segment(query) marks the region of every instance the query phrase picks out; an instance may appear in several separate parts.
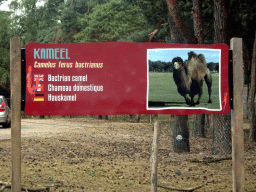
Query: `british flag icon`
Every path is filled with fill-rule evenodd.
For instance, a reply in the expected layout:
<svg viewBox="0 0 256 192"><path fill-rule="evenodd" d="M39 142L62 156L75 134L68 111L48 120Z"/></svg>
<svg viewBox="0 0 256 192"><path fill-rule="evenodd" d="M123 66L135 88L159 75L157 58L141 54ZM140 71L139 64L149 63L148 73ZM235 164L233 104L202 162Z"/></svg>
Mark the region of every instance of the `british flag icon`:
<svg viewBox="0 0 256 192"><path fill-rule="evenodd" d="M44 74L34 74L34 80L35 82L38 78L39 81L44 81Z"/></svg>

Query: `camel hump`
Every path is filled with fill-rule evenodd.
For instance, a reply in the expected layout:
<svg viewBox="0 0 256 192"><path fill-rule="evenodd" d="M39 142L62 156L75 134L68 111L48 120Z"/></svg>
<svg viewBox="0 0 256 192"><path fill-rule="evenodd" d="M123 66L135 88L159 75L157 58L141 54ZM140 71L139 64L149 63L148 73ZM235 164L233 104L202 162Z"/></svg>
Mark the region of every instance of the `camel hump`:
<svg viewBox="0 0 256 192"><path fill-rule="evenodd" d="M199 54L198 57L198 58L201 62L206 64L206 60L204 55L203 54Z"/></svg>
<svg viewBox="0 0 256 192"><path fill-rule="evenodd" d="M197 56L197 54L195 52L191 51L189 52L188 53L188 60L190 60L192 58L196 58Z"/></svg>

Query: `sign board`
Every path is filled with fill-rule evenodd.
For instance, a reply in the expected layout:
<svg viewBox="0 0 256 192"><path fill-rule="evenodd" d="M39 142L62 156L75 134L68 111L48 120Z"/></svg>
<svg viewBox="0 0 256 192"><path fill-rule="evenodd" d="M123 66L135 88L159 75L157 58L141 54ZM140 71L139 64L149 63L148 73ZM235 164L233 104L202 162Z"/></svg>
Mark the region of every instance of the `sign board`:
<svg viewBox="0 0 256 192"><path fill-rule="evenodd" d="M26 90L25 113L28 115L59 115L68 116L91 115L136 114L172 114L177 115L200 114L225 114L230 112L229 98L228 65L228 58L229 50L228 46L224 44L204 45L194 45L163 43L139 43L110 42L106 43L51 44L29 43L26 46ZM197 104L198 96L202 82L202 96ZM195 94L194 102L191 101L191 95ZM210 99L209 98L208 89L207 85L209 85ZM174 69L179 69L178 74Z"/></svg>

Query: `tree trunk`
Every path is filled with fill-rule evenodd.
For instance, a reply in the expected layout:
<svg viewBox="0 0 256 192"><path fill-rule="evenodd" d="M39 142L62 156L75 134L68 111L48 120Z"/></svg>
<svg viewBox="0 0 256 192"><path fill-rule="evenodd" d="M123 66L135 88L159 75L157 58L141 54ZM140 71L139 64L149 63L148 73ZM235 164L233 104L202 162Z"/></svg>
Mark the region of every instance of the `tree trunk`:
<svg viewBox="0 0 256 192"><path fill-rule="evenodd" d="M206 137L205 134L205 114L200 114L202 115L195 115L194 122L194 127L192 133L193 136L196 137Z"/></svg>
<svg viewBox="0 0 256 192"><path fill-rule="evenodd" d="M136 117L136 123L140 123L141 115L142 114L137 114Z"/></svg>
<svg viewBox="0 0 256 192"><path fill-rule="evenodd" d="M204 40L203 38L202 23L202 1L200 0L193 0L193 6L192 11L193 13L194 33L197 39L198 43L199 44L203 44ZM199 114L201 115L196 115L194 121L193 136L198 137L205 137L205 115L203 114Z"/></svg>
<svg viewBox="0 0 256 192"><path fill-rule="evenodd" d="M166 0L170 16L170 32L172 43L187 43L196 42L196 40L192 32L192 35L190 30L189 32L187 27L186 27L184 22L182 21L181 16L179 12L177 4L177 0ZM174 116L173 135L173 151L176 152L188 152L190 151L189 140L188 115L180 115L178 116Z"/></svg>
<svg viewBox="0 0 256 192"><path fill-rule="evenodd" d="M198 44L203 44L204 41L203 37L202 24L202 1L200 0L193 0L193 6L192 10L193 12L194 32L198 42Z"/></svg>
<svg viewBox="0 0 256 192"><path fill-rule="evenodd" d="M216 115L216 113L213 117L213 122L214 126L213 133L213 149L212 151L213 155L227 155L232 153L232 149L231 132L231 116L229 115Z"/></svg>
<svg viewBox="0 0 256 192"><path fill-rule="evenodd" d="M196 43L197 41L193 33L186 25L181 16L180 12L178 8L178 5L177 0L166 0L167 4L167 5L171 19L175 24L176 27L175 27L179 32L180 35L184 37L187 42L185 43ZM178 43L183 43L181 42L180 42Z"/></svg>
<svg viewBox="0 0 256 192"><path fill-rule="evenodd" d="M213 115L213 129L214 127L213 134L213 146L212 153L215 155L226 155L231 154L232 150L231 133L231 115L230 113L226 115ZM214 32L215 30L214 39L214 43L225 43L226 41L226 18L225 0L214 0Z"/></svg>
<svg viewBox="0 0 256 192"><path fill-rule="evenodd" d="M177 30L176 25L175 23L172 19L171 17L170 21L170 25L169 23L170 28L170 32L171 40L172 43L177 43L186 42L186 41L180 33L178 29Z"/></svg>
<svg viewBox="0 0 256 192"><path fill-rule="evenodd" d="M205 127L208 128L204 130L206 130L206 137L213 138L213 115L212 114L208 114L207 116L206 114L206 120Z"/></svg>
<svg viewBox="0 0 256 192"><path fill-rule="evenodd" d="M226 41L226 22L227 18L225 4L225 0L214 0L214 33L215 31L214 39L214 43L225 43Z"/></svg>
<svg viewBox="0 0 256 192"><path fill-rule="evenodd" d="M255 78L256 72L256 31L255 33L255 38L253 50L252 64L251 69L251 80L250 91L249 91L247 107L248 107L248 112L249 130L249 138L250 142L256 142L256 125L255 108L255 86L256 76Z"/></svg>
<svg viewBox="0 0 256 192"><path fill-rule="evenodd" d="M97 115L99 116L98 117L97 119L99 119L108 120L108 116Z"/></svg>
<svg viewBox="0 0 256 192"><path fill-rule="evenodd" d="M173 151L178 153L183 152L190 152L189 139L188 121L188 116L186 115L177 115L175 116L174 117L173 137Z"/></svg>

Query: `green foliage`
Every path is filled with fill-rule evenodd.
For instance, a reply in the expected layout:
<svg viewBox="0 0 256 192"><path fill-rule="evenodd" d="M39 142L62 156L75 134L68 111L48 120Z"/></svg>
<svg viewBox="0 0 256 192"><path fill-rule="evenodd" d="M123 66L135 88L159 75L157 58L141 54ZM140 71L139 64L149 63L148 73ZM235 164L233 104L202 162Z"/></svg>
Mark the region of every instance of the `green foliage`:
<svg viewBox="0 0 256 192"><path fill-rule="evenodd" d="M10 31L10 27L9 29L10 24L9 13L5 12L0 12L0 83L1 81L0 86L1 91L9 91L10 89L10 83L9 85L10 79L10 37L11 39Z"/></svg>
<svg viewBox="0 0 256 192"><path fill-rule="evenodd" d="M61 20L60 24L61 32L61 40L66 43L73 43L74 41L74 35L81 31L81 26L79 22L78 21L83 15L84 13L90 9L90 4L87 3L83 0L79 0L75 1L69 0L64 5L64 7L61 12L61 16L60 20Z"/></svg>
<svg viewBox="0 0 256 192"><path fill-rule="evenodd" d="M122 41L135 42L143 42L148 41L148 35L154 31L155 29L159 28L161 24L167 23L169 19L167 6L166 5L166 0L145 0L141 1L133 0L126 0L124 1L130 4L140 6L142 13L145 17L147 21L147 27L140 30L141 31L136 31L132 33L126 34ZM158 34L154 37L153 42L167 42L169 39L170 34L169 27L170 26L166 26L162 27Z"/></svg>
<svg viewBox="0 0 256 192"><path fill-rule="evenodd" d="M164 62L159 60L157 61L153 61L149 60L148 62L149 66L149 71L152 72L171 72L173 71L172 64L171 62ZM207 64L207 66L210 70L211 71L219 71L219 63L218 63L211 62ZM185 63L187 62L185 59Z"/></svg>
<svg viewBox="0 0 256 192"><path fill-rule="evenodd" d="M61 37L65 43L70 43L74 41L74 40L73 36L77 34L79 28L79 24L77 23L78 15L76 11L72 9L68 8L65 8L61 13L61 25L60 23L62 33L62 37Z"/></svg>
<svg viewBox="0 0 256 192"><path fill-rule="evenodd" d="M154 27L150 26L145 26L145 28L140 29L142 30L137 30L128 34L126 34L121 38L117 41L126 42L148 42L148 36L153 30L154 32Z"/></svg>
<svg viewBox="0 0 256 192"><path fill-rule="evenodd" d="M16 0L15 0L11 1L11 3L9 5L9 9L11 9L12 11L19 10L17 9L21 10L21 8L20 3Z"/></svg>
<svg viewBox="0 0 256 192"><path fill-rule="evenodd" d="M244 55L243 53L244 61L244 69L245 81L244 79L245 84L249 84L250 82L250 73L251 69L252 53L253 45L255 38L256 24L255 26L256 14L256 6L255 1L251 0L238 1L236 0L230 0L232 1L227 1L228 15L227 30L228 36L228 40L233 37L239 37L243 38L243 49Z"/></svg>
<svg viewBox="0 0 256 192"><path fill-rule="evenodd" d="M14 15L13 18L12 28L13 32L17 36L21 36L22 38L21 46L25 46L29 42L53 43L56 43L56 29L58 26L60 6L65 0L49 0L42 6L37 7L38 0L26 0L18 1L16 0L11 2L10 7L13 11L21 11L20 15Z"/></svg>
<svg viewBox="0 0 256 192"><path fill-rule="evenodd" d="M155 26L168 22L168 11L166 3L166 0L146 0L142 1L137 1L139 6L142 10L150 25Z"/></svg>
<svg viewBox="0 0 256 192"><path fill-rule="evenodd" d="M1 47L8 48L9 48L9 37L10 39L9 30L9 26L10 22L9 18L9 14L8 12L0 11L0 27L1 25L0 30L0 43Z"/></svg>
<svg viewBox="0 0 256 192"><path fill-rule="evenodd" d="M23 0L19 2L20 1L14 0L16 1L12 1L10 7L15 11L19 10L23 10L23 12L19 15L15 15L15 18L13 22L13 27L12 29L15 35L23 37L21 39L21 46L24 47L27 42L34 42L36 41L37 29L37 25L38 15L36 10L36 6L37 0Z"/></svg>
<svg viewBox="0 0 256 192"><path fill-rule="evenodd" d="M207 67L208 67L210 71L219 71L219 63L209 62L208 64L207 62Z"/></svg>
<svg viewBox="0 0 256 192"><path fill-rule="evenodd" d="M37 32L35 41L37 42L44 43L58 43L59 28L59 24L60 16L59 11L61 10L61 6L64 1L62 0L49 0L43 5L45 6L37 7L37 14L42 17L35 21L36 24L37 22Z"/></svg>
<svg viewBox="0 0 256 192"><path fill-rule="evenodd" d="M149 67L149 71L152 72L171 72L173 71L172 64L171 62L167 62L159 61L160 60L156 61L152 61L150 60L148 61Z"/></svg>
<svg viewBox="0 0 256 192"><path fill-rule="evenodd" d="M93 12L90 14L85 14L84 18L81 19L81 23L85 28L79 33L75 36L76 42L98 42L115 41L122 38L127 34L140 30L146 25L147 21L139 7L135 5L134 6L126 3L120 0L112 0L109 2L101 5L97 5L93 8Z"/></svg>

